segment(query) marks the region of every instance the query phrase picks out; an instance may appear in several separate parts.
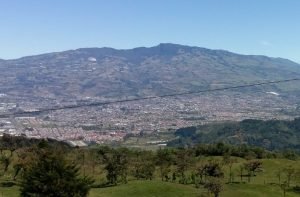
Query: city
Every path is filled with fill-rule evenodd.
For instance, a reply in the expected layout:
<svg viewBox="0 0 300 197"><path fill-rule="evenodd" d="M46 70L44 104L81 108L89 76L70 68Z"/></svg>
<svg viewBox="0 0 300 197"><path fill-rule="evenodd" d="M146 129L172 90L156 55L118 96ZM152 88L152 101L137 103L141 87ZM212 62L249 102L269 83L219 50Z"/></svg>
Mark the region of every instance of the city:
<svg viewBox="0 0 300 197"><path fill-rule="evenodd" d="M89 107L89 106L70 109L64 109L47 112L42 113L38 115L26 115L17 113L9 118L1 118L0 132L18 136L22 135L32 138L49 138L64 141L82 141L86 143L96 143L100 144L104 143L121 142L127 134L139 136L142 133L152 134L150 133L163 132L191 126L195 126L213 122L232 121L240 121L246 119L293 119L298 112L299 115L299 104L292 97L270 94L267 92L263 93L251 94L225 91L195 95L179 96L176 98L158 98L138 101L134 101ZM18 111L26 109L34 112L36 108L30 108L33 104L27 105L28 101L23 103L0 103L0 109L2 114L12 111ZM45 106L44 108L50 108L53 106Z"/></svg>

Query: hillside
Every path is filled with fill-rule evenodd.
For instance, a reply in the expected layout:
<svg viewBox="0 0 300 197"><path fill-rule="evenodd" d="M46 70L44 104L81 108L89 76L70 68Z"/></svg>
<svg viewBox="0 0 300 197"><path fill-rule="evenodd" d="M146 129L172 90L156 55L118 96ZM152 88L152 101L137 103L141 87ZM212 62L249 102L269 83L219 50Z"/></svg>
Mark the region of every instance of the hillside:
<svg viewBox="0 0 300 197"><path fill-rule="evenodd" d="M150 95L159 95L173 92L204 89L214 87L221 87L229 85L249 83L254 81L288 79L298 77L300 73L300 66L294 62L284 59L250 55L241 55L222 50L213 50L197 47L192 47L174 44L160 44L160 45L148 48L143 47L125 50L119 50L111 48L84 48L75 50L31 56L13 60L0 61L0 92L5 94L31 98L38 98L78 100L88 97L96 98L97 97L116 97L120 98ZM271 90L278 91L283 91L287 88L281 89L276 86ZM299 90L291 85L288 90ZM249 91L257 90L257 88L249 89Z"/></svg>
<svg viewBox="0 0 300 197"><path fill-rule="evenodd" d="M171 146L175 146L194 145L200 143L210 143L223 142L233 144L245 144L255 146L263 147L270 150L277 150L292 149L300 152L300 119L296 117L296 119L292 121L272 120L265 121L259 120L244 120L240 122L230 122L211 124L203 125L196 127L191 127L178 129L175 134L178 138L168 143Z"/></svg>
<svg viewBox="0 0 300 197"><path fill-rule="evenodd" d="M246 146L242 147L219 143L207 145L199 144L192 148L168 148L150 151L135 148L131 149L119 147L96 146L92 148L72 148L60 145L54 141L42 141L21 147L16 147L15 144L7 143L10 138L0 141L3 149L0 155L0 195L10 197L19 196L24 188L24 182L30 185L36 184L43 186L44 190L34 190L31 194L43 192L43 194L53 194L53 189L50 185L59 185L71 182L67 173L61 171L61 168L57 168L58 164L65 166L67 171L71 164L77 166L76 177L89 177L94 181L87 185L90 197L102 196L106 197L123 196L176 196L180 197L189 196L211 196L210 191L206 186L207 183L215 183L220 189L220 196L256 196L260 197L267 196L282 196L284 183L285 185L286 196L299 196L300 173L299 168L300 161L297 155L293 160L287 159L280 153L273 152L260 148ZM29 174L32 170L40 175L31 174L27 180ZM39 164L46 163L46 169ZM53 162L53 158L61 159ZM65 187L58 189L65 191ZM253 168L249 166L257 166Z"/></svg>

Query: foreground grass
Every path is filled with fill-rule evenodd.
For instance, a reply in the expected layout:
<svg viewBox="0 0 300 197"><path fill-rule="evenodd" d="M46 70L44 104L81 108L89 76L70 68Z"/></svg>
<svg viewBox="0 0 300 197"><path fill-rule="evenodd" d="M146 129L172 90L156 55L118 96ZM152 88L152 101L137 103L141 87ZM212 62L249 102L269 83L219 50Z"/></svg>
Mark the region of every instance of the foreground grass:
<svg viewBox="0 0 300 197"><path fill-rule="evenodd" d="M19 188L15 186L13 187L0 187L0 197L19 197Z"/></svg>
<svg viewBox="0 0 300 197"><path fill-rule="evenodd" d="M90 193L90 197L121 197L119 196L126 197L154 197L179 197L186 196L188 197L199 196L199 192L200 190L195 188L191 186L187 186L174 183L169 183L158 181L132 181L125 185L121 185L116 187L101 188L97 189L92 189Z"/></svg>
<svg viewBox="0 0 300 197"><path fill-rule="evenodd" d="M185 196L189 197L198 196L201 190L195 188L191 186L187 186L173 183L168 183L157 181L132 181L127 184L104 188L91 189L89 197L121 197L119 196L126 197L142 197L140 196L147 197L170 197L168 196L177 197L181 197ZM0 197L19 197L19 187L7 187L9 188L0 187Z"/></svg>
<svg viewBox="0 0 300 197"><path fill-rule="evenodd" d="M139 196L148 197L194 197L205 196L207 193L207 191L203 189L197 189L190 185L182 185L173 183L169 183L156 181L133 181L126 185L122 185L115 187L96 189L91 190L90 197L120 197L118 196L127 197L141 197ZM224 190L219 196L226 197L254 197L268 197L266 196L275 197L282 197L283 193L279 186L273 185L267 185L245 184L233 184L229 185L225 185ZM289 191L286 193L286 197L296 197L300 196L300 194Z"/></svg>
<svg viewBox="0 0 300 197"><path fill-rule="evenodd" d="M283 191L281 190L279 186L273 185L267 185L247 184L232 184L230 185L226 185L226 186L224 190L221 194L221 196L228 197L234 197L232 196L241 197L239 196L246 197L273 197L282 197L283 195ZM287 191L286 196L287 197L299 197L300 195L299 193L296 193L291 191Z"/></svg>
<svg viewBox="0 0 300 197"><path fill-rule="evenodd" d="M118 196L127 197L141 197L139 196L148 197L194 197L205 196L207 195L207 191L203 189L197 189L190 185L182 185L173 183L169 183L156 181L133 181L126 185L122 185L115 187L96 189L91 190L90 197L120 197ZM242 184L231 184L224 186L224 191L221 192L220 196L223 197L270 197L282 197L283 193L279 186L273 185ZM296 197L300 196L300 194L290 191L286 192L286 197Z"/></svg>
<svg viewBox="0 0 300 197"><path fill-rule="evenodd" d="M207 191L203 189L197 189L191 185L183 185L175 183L170 183L158 181L132 181L127 184L121 185L114 187L101 188L93 189L90 192L89 197L120 197L118 196L127 197L189 197L198 197L202 195L206 195ZM254 197L282 197L283 195L282 191L279 186L273 185L247 184L230 184L224 186L224 191L221 192L220 196L223 197ZM19 187L12 187L6 188L0 187L0 197L19 197ZM300 194L290 191L286 192L286 197L296 197L300 196Z"/></svg>

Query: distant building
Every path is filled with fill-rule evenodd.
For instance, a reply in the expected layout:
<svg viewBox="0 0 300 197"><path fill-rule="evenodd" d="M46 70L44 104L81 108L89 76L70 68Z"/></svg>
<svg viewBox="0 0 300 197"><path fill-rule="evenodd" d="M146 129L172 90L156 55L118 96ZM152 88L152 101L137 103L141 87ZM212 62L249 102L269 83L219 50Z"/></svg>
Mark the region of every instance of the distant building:
<svg viewBox="0 0 300 197"><path fill-rule="evenodd" d="M67 140L66 143L72 147L84 147L88 146L86 143L80 140L79 141Z"/></svg>

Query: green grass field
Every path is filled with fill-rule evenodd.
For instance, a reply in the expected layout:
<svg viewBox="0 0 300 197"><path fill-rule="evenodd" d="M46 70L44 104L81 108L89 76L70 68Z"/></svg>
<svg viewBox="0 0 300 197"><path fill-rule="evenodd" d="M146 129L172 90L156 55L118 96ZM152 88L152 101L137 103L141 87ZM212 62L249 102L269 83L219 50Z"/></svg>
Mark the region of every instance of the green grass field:
<svg viewBox="0 0 300 197"><path fill-rule="evenodd" d="M202 189L198 189L190 185L184 185L173 183L169 183L157 181L132 181L128 183L128 184L105 188L93 189L90 192L90 197L151 197L197 197L207 194L206 190ZM279 186L270 185L250 184L231 184L225 186L224 191L219 195L222 197L279 197L284 196ZM17 187L11 187L9 188L0 188L0 197L19 197L19 192ZM296 197L300 196L300 194L289 191L286 195L286 197Z"/></svg>
<svg viewBox="0 0 300 197"><path fill-rule="evenodd" d="M92 197L96 197L100 196L107 197L121 197L119 196L126 197L142 197L140 196L147 197L166 197L173 196L171 197L190 196L198 196L200 190L197 190L195 187L182 185L181 184L169 183L158 181L132 181L125 185L121 185L116 187L111 187L91 190L90 195Z"/></svg>
<svg viewBox="0 0 300 197"><path fill-rule="evenodd" d="M121 185L121 186L102 189L95 189L91 190L90 195L92 197L96 197L100 196L107 197L120 197L118 196L127 197L165 197L196 197L203 196L207 195L207 191L203 189L197 189L190 185L183 185L171 183L164 183L157 181L135 181L125 185ZM246 184L231 184L225 186L224 191L219 195L222 197L264 197L268 196L273 197L279 197L283 196L283 192L281 190L279 186L268 185ZM287 192L286 197L296 197L300 196L300 194L292 192Z"/></svg>
<svg viewBox="0 0 300 197"><path fill-rule="evenodd" d="M128 184L122 184L113 187L99 188L92 188L89 197L120 197L118 196L127 197L165 197L169 196L174 197L192 197L207 196L207 190L202 187L198 188L191 184L189 185L184 185L176 183L162 182L157 175L155 180L151 181L138 181L130 177ZM247 177L243 180L245 183L224 184L224 188L220 195L222 197L269 197L279 197L283 196L283 192L278 184L279 181L275 172L277 170L286 166L293 166L296 168L300 169L300 161L294 161L283 159L263 159L263 170L254 177L252 177L250 183L247 182ZM19 189L16 185L12 187L0 187L0 197L15 197L19 196ZM237 163L233 167L235 181L240 181L240 177L238 175L239 167L244 160L239 158ZM94 176L97 182L105 181L105 173L102 172ZM300 193L296 193L290 190L286 194L287 197L296 197L300 196ZM1 177L0 182L6 180L10 180L11 175L10 174ZM228 179L228 168L224 167L225 174L224 181L225 183ZM293 179L292 185L294 185L300 180ZM221 159L220 157L216 157L213 159Z"/></svg>

